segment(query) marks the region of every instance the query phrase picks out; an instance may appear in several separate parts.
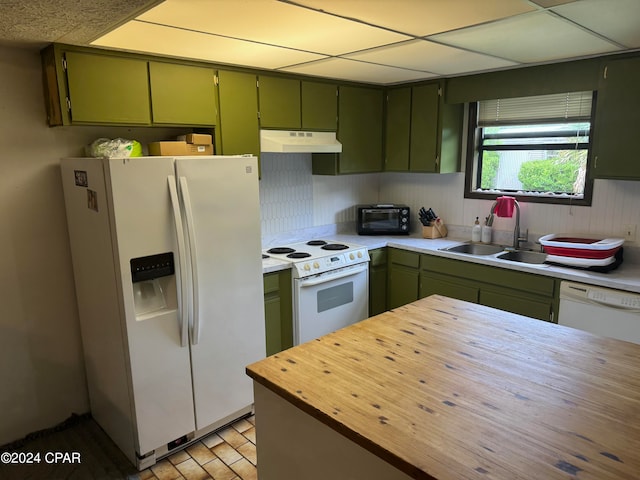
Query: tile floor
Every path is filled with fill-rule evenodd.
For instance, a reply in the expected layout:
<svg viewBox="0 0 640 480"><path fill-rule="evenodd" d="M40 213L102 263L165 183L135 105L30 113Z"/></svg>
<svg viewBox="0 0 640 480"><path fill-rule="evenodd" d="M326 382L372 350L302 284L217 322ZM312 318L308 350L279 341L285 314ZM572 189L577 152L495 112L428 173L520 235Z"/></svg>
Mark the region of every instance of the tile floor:
<svg viewBox="0 0 640 480"><path fill-rule="evenodd" d="M142 480L257 480L255 434L255 424L254 415L245 419L240 419L228 427L206 437L183 450L171 455L160 461L150 468L139 473L137 479Z"/></svg>

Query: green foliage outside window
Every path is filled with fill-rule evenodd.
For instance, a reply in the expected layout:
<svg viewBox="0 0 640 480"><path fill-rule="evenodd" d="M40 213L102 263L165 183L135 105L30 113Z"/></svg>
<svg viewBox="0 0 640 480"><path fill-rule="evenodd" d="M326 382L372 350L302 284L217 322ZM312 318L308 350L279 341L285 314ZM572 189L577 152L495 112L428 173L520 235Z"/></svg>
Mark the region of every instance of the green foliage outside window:
<svg viewBox="0 0 640 480"><path fill-rule="evenodd" d="M492 189L496 188L496 179L499 166L499 154L494 151L486 151L483 155L481 178L480 187L483 189Z"/></svg>
<svg viewBox="0 0 640 480"><path fill-rule="evenodd" d="M559 156L554 158L527 162L522 165L518 175L518 178L522 184L524 190L529 191L564 192L572 193L581 168L581 161L577 159L561 159Z"/></svg>

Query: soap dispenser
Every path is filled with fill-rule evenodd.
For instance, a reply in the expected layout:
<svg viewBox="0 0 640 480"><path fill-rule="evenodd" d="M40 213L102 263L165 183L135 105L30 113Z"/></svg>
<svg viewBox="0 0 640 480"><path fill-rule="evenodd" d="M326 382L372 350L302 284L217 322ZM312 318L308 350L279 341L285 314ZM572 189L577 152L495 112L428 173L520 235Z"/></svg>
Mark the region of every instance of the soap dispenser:
<svg viewBox="0 0 640 480"><path fill-rule="evenodd" d="M476 217L475 223L472 229L472 241L475 242L480 242L481 240L481 236L482 228L480 225L479 221L479 217Z"/></svg>

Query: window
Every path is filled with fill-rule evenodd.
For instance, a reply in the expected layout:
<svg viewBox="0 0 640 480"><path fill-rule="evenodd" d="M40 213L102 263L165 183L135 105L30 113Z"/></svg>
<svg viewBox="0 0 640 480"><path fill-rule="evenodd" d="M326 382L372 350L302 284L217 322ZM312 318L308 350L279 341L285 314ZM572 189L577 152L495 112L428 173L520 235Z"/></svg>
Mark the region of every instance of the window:
<svg viewBox="0 0 640 480"><path fill-rule="evenodd" d="M470 106L470 140L467 163L465 197L492 199L504 194L515 196L521 201L590 205L592 186L588 173L592 117L593 95L591 91L528 97L481 101Z"/></svg>

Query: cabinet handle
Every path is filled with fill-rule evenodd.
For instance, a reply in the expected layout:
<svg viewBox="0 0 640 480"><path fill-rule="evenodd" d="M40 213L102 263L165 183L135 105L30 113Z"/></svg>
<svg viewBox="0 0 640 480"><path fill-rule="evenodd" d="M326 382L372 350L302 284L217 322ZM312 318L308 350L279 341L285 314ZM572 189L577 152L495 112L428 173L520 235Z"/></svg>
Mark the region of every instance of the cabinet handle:
<svg viewBox="0 0 640 480"><path fill-rule="evenodd" d="M605 66L603 74L603 77L606 81L607 77L608 71L608 66Z"/></svg>

